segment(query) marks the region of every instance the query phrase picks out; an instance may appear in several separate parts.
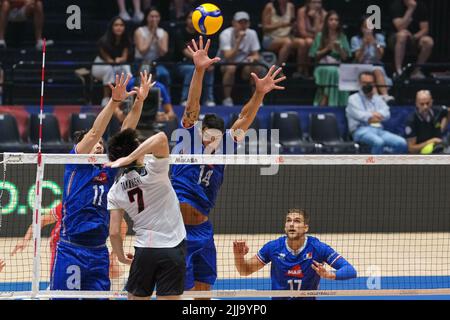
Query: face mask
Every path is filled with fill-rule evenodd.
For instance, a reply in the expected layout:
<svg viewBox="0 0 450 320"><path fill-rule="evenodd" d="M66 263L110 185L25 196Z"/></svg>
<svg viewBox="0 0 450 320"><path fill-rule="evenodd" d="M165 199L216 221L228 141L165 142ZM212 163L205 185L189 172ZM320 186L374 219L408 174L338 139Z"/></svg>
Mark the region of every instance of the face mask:
<svg viewBox="0 0 450 320"><path fill-rule="evenodd" d="M367 95L371 93L373 90L374 86L372 85L364 85L362 88L363 93Z"/></svg>

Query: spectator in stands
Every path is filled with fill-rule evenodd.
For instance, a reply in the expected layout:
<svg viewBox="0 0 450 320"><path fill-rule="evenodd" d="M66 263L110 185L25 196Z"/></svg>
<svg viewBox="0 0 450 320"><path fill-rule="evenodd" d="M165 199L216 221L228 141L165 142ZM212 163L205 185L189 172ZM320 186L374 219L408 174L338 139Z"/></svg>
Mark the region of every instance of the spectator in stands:
<svg viewBox="0 0 450 320"><path fill-rule="evenodd" d="M151 65L155 62L161 61L168 52L169 48L169 35L165 30L159 27L161 17L159 11L153 7L147 13L145 17L145 25L135 30L134 37L134 41L136 46L135 55L135 60L143 67L148 69L147 65ZM161 64L157 64L156 70L157 74L157 79L167 87L170 87L171 80L169 72L167 68Z"/></svg>
<svg viewBox="0 0 450 320"><path fill-rule="evenodd" d="M92 67L92 75L97 79L102 81L104 88L103 99L101 105L105 106L110 99L111 95L110 83L114 83L116 74L121 74L122 72L126 74L131 73L131 69L129 64L123 64L130 62L132 49L130 40L127 33L126 24L124 20L118 16L112 19L105 34L99 39L98 43L99 53L94 62L99 63L98 65L94 64Z"/></svg>
<svg viewBox="0 0 450 320"><path fill-rule="evenodd" d="M259 39L255 30L249 29L250 23L250 18L247 12L239 11L234 14L232 26L222 31L220 35L220 40L219 55L225 62L232 63L254 63L259 61L260 57L259 53L260 47ZM238 65L225 65L221 68L223 75L224 97L223 106L233 106L234 104L231 95L233 84L234 86L235 75L238 69ZM250 74L253 72L259 74L261 70L260 66L245 65L241 70L241 77L246 79L251 80Z"/></svg>
<svg viewBox="0 0 450 320"><path fill-rule="evenodd" d="M346 36L342 31L339 15L334 11L329 11L325 18L324 26L322 32L318 33L311 48L309 53L310 57L315 59L318 64L339 64L343 61L347 60L351 55L350 47ZM338 90L339 79L338 66L334 65L317 66L314 71L315 82L318 87L313 105L328 106L346 106L348 98L348 92Z"/></svg>
<svg viewBox="0 0 450 320"><path fill-rule="evenodd" d="M160 91L162 110L158 110L158 112L156 116L156 121L159 122L167 122L172 120L176 118L176 114L174 113L170 95L169 92L164 84L158 81L155 81L155 86L154 84L153 88L158 88ZM156 79L156 72L155 68L151 68L150 70L151 76L152 74L152 79Z"/></svg>
<svg viewBox="0 0 450 320"><path fill-rule="evenodd" d="M184 18L189 11L191 9L194 2L194 0L173 0L173 3L175 11L175 16L177 20L182 19ZM189 8L191 8L190 9L186 9Z"/></svg>
<svg viewBox="0 0 450 320"><path fill-rule="evenodd" d="M322 0L306 0L305 5L297 10L297 32L299 43L297 62L302 64L298 66L298 74L294 74L293 77L303 76L304 77L309 77L308 65L304 64L309 62L308 52L312 45L317 34L322 31L325 19L327 13L322 6Z"/></svg>
<svg viewBox="0 0 450 320"><path fill-rule="evenodd" d="M141 9L141 0L133 0L133 4L134 12L133 18L131 18L128 12L127 12L125 0L117 0L117 4L119 8L119 15L124 21L128 21L132 20L135 23L140 23L144 20L144 15Z"/></svg>
<svg viewBox="0 0 450 320"><path fill-rule="evenodd" d="M381 33L374 33L374 30L368 27L368 17L364 16L362 20L360 33L351 39L351 50L355 57L355 62L361 64L367 64L376 65L373 70L376 80L376 88L378 92L387 104L395 99L388 94L387 79L387 75L382 64L382 60L385 50L386 44L384 35Z"/></svg>
<svg viewBox="0 0 450 320"><path fill-rule="evenodd" d="M409 152L414 154L423 153L421 154L438 153L444 152L444 134L447 128L449 120L449 115L447 107L443 106L433 106L433 99L431 93L427 90L423 90L416 93L416 111L408 117L405 129L405 136L407 139Z"/></svg>
<svg viewBox="0 0 450 320"><path fill-rule="evenodd" d="M3 94L4 78L4 72L2 68L0 66L0 105L4 104L3 103Z"/></svg>
<svg viewBox="0 0 450 320"><path fill-rule="evenodd" d="M42 35L44 23L44 10L42 0L4 0L1 2L0 17L0 48L6 48L5 35L8 21L17 22L21 22L25 21L32 16L34 21L34 31L36 42L36 49L41 50L43 45ZM47 46L53 45L53 40L47 40L46 43Z"/></svg>
<svg viewBox="0 0 450 320"><path fill-rule="evenodd" d="M419 52L417 62L417 64L422 64L426 62L431 55L434 44L433 38L429 37L429 20L428 9L426 5L423 1L413 0L395 0L391 6L391 15L393 18L393 23L396 29L396 33L390 39L390 45L395 48L395 66L397 75L402 75L402 68L405 56L406 50L415 52ZM415 68L411 76L414 79L422 79L426 77L424 75L419 68Z"/></svg>
<svg viewBox="0 0 450 320"><path fill-rule="evenodd" d="M291 37L293 24L295 20L295 9L293 4L288 0L272 0L266 4L262 14L262 26L264 34L262 45L264 49L276 53L278 57L277 64L280 66L287 61L292 52L299 46L300 40Z"/></svg>
<svg viewBox="0 0 450 320"><path fill-rule="evenodd" d="M392 153L407 153L407 144L404 138L389 132L383 129L382 122L390 118L390 112L389 107L381 97L376 94L375 85L375 75L371 72L364 72L359 75L360 91L350 96L346 110L349 129L355 141L370 145L372 154L381 154L385 152L385 147L390 148Z"/></svg>
<svg viewBox="0 0 450 320"><path fill-rule="evenodd" d="M181 105L185 105L187 100L190 83L195 69L192 60L192 55L186 46L191 42L191 40L197 37L197 33L192 22L192 16L193 10L185 16L185 25L175 34L175 48L174 52L175 54L174 59L177 63L176 70L183 80L183 86L181 94ZM214 64L205 72L204 84L206 100L205 104L208 106L215 106L213 90L214 88Z"/></svg>

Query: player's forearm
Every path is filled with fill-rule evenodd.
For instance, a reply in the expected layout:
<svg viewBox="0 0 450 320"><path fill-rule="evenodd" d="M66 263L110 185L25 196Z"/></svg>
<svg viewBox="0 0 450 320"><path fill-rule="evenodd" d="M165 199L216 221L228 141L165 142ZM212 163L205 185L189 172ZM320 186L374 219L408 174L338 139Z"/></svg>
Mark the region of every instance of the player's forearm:
<svg viewBox="0 0 450 320"><path fill-rule="evenodd" d="M117 257L120 262L124 263L125 259L126 260L123 248L123 240L119 232L117 233L110 234L110 238L112 249L112 251Z"/></svg>
<svg viewBox="0 0 450 320"><path fill-rule="evenodd" d="M346 280L354 278L358 277L357 276L357 272L353 266L347 261L342 257L336 261L332 267L336 270L335 273L335 279L333 280Z"/></svg>
<svg viewBox="0 0 450 320"><path fill-rule="evenodd" d="M134 129L136 128L138 123L141 116L143 105L143 100L139 98L136 98L132 108L131 110L126 117L122 125L121 131L122 129L122 131L129 128Z"/></svg>
<svg viewBox="0 0 450 320"><path fill-rule="evenodd" d="M238 272L241 276L247 276L251 274L253 274L252 273L248 264L244 257L245 256L236 256L234 257L235 263L235 265Z"/></svg>
<svg viewBox="0 0 450 320"><path fill-rule="evenodd" d="M154 135L149 138L144 142L134 151L128 156L130 163L137 160L141 158L147 154L152 154L157 157L169 157L169 148L167 136L162 132L159 133Z"/></svg>
<svg viewBox="0 0 450 320"><path fill-rule="evenodd" d="M200 100L202 92L202 86L205 70L196 68L193 75L190 86L187 100L186 107L183 118L183 121L189 123L182 123L186 126L192 126L198 119L200 111Z"/></svg>
<svg viewBox="0 0 450 320"><path fill-rule="evenodd" d="M111 99L110 100L97 117L90 131L89 132L90 135L98 139L96 139L95 143L102 137L114 113L115 109L119 106L120 102L116 102Z"/></svg>
<svg viewBox="0 0 450 320"><path fill-rule="evenodd" d="M235 130L239 129L246 130L248 129L254 120L262 104L265 94L261 93L262 92L255 91L253 95L241 111L239 118L233 126L232 128Z"/></svg>

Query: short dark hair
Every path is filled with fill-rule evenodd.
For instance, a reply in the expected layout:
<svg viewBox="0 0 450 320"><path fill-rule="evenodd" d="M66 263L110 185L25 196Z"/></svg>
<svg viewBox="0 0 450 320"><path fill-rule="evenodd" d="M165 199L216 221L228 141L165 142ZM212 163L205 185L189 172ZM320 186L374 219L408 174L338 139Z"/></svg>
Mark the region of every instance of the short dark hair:
<svg viewBox="0 0 450 320"><path fill-rule="evenodd" d="M73 140L75 144L77 144L82 141L82 140L84 137L89 131L88 129L83 129L85 130L81 130L74 132L73 136Z"/></svg>
<svg viewBox="0 0 450 320"><path fill-rule="evenodd" d="M370 76L375 79L375 76L373 72L369 71L363 71L365 72L361 72L359 75L358 80L362 80L360 79L364 76Z"/></svg>
<svg viewBox="0 0 450 320"><path fill-rule="evenodd" d="M108 140L108 157L110 161L114 161L120 158L125 157L131 154L134 150L138 148L139 144L138 137L136 130L132 129L126 129L116 134ZM131 164L134 165L135 163Z"/></svg>
<svg viewBox="0 0 450 320"><path fill-rule="evenodd" d="M205 127L212 129L217 129L221 131L223 134L225 131L225 127L224 120L216 114L206 114L203 120L202 125L203 129Z"/></svg>
<svg viewBox="0 0 450 320"><path fill-rule="evenodd" d="M310 220L310 216L309 215L306 211L305 209L293 208L292 209L288 209L288 214L287 212L286 216L292 213L298 213L303 216L304 222L305 224L309 225Z"/></svg>

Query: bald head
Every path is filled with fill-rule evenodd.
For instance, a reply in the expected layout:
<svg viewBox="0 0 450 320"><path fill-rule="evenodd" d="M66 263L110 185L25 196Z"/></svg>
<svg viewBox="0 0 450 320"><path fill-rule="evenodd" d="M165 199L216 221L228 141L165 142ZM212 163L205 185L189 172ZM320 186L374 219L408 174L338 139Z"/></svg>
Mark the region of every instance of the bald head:
<svg viewBox="0 0 450 320"><path fill-rule="evenodd" d="M419 112L421 113L425 113L432 107L433 103L432 95L431 95L430 91L426 90L422 90L418 92L417 91L416 100L416 108L417 106Z"/></svg>

